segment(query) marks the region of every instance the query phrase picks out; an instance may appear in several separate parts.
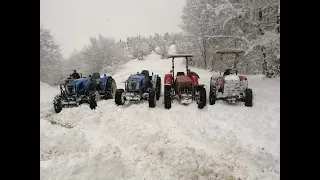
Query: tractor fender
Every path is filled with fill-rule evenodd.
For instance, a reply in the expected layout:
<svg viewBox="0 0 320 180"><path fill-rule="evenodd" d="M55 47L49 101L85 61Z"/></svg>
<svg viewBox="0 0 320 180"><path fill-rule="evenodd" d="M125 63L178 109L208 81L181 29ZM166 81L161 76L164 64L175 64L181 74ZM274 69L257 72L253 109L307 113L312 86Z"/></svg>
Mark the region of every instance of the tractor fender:
<svg viewBox="0 0 320 180"><path fill-rule="evenodd" d="M105 90L107 85L108 84L106 84L109 78L113 79L112 78L112 76L105 76L101 78L101 82L100 87L102 90Z"/></svg>
<svg viewBox="0 0 320 180"><path fill-rule="evenodd" d="M199 82L198 84L198 77L194 75L191 75L191 78L193 82L194 86L198 86Z"/></svg>
<svg viewBox="0 0 320 180"><path fill-rule="evenodd" d="M157 79L158 75L157 74L153 74L152 72L152 88L155 88L156 87Z"/></svg>
<svg viewBox="0 0 320 180"><path fill-rule="evenodd" d="M204 88L205 85L203 84L198 84L197 87L199 91L201 89Z"/></svg>
<svg viewBox="0 0 320 180"><path fill-rule="evenodd" d="M243 76L239 76L240 81L245 80L247 79Z"/></svg>
<svg viewBox="0 0 320 180"><path fill-rule="evenodd" d="M172 85L172 78L173 80L172 74L165 74L164 83L164 85Z"/></svg>
<svg viewBox="0 0 320 180"><path fill-rule="evenodd" d="M248 82L247 78L243 77L242 80L240 77L240 85L244 88L242 89L247 89L248 87ZM241 75L241 77L242 77L242 76Z"/></svg>

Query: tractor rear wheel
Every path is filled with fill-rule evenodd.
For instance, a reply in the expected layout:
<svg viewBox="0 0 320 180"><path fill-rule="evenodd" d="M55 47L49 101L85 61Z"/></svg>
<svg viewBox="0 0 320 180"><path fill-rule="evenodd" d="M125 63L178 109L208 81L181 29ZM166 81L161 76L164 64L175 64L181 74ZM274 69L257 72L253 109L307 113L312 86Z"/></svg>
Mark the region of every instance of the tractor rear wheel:
<svg viewBox="0 0 320 180"><path fill-rule="evenodd" d="M201 88L199 91L199 97L200 95L199 100L198 107L199 109L203 109L206 104L206 89L205 88Z"/></svg>
<svg viewBox="0 0 320 180"><path fill-rule="evenodd" d="M93 92L92 91L89 95L89 103L90 109L95 109L97 107L96 94Z"/></svg>
<svg viewBox="0 0 320 180"><path fill-rule="evenodd" d="M209 103L210 105L214 105L216 100L216 92L215 88L211 88L209 94Z"/></svg>
<svg viewBox="0 0 320 180"><path fill-rule="evenodd" d="M155 89L152 89L149 94L149 100L148 98L149 106L150 107L155 107L156 105L156 93Z"/></svg>
<svg viewBox="0 0 320 180"><path fill-rule="evenodd" d="M159 99L161 95L161 77L158 76L157 79L156 86L157 90L156 95L156 100L160 100Z"/></svg>
<svg viewBox="0 0 320 180"><path fill-rule="evenodd" d="M124 91L123 89L117 89L115 93L115 103L118 105L123 105L125 102L124 97L124 93L123 95Z"/></svg>
<svg viewBox="0 0 320 180"><path fill-rule="evenodd" d="M164 103L165 109L170 109L171 107L171 85L165 85L164 88Z"/></svg>
<svg viewBox="0 0 320 180"><path fill-rule="evenodd" d="M115 92L117 87L115 81L112 77L109 77L106 83L106 89L105 96L104 96L106 100L110 99L114 99L115 97Z"/></svg>
<svg viewBox="0 0 320 180"><path fill-rule="evenodd" d="M252 89L248 89L250 88L246 89L245 94L246 92L245 105L245 106L250 107L252 107L253 101Z"/></svg>

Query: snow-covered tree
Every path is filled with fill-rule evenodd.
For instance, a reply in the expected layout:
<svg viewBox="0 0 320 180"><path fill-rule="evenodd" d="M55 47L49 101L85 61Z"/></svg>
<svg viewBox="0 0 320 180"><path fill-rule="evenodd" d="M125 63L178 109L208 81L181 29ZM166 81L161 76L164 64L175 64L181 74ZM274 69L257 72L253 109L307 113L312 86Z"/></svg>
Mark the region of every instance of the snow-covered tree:
<svg viewBox="0 0 320 180"><path fill-rule="evenodd" d="M183 23L181 26L185 32L184 36L189 42L180 41L177 45L178 49L188 48L192 53L196 55L194 63L202 67L208 67L208 63L217 62L214 52L219 49L227 47L242 48L247 51L242 59L243 59L239 67L246 69L254 63L255 69L265 69L279 66L280 58L280 23L279 0L219 0L188 0L183 10L182 19ZM245 41L238 41L233 38L225 39L211 39L207 36L232 36ZM220 65L218 63L211 68L215 71ZM260 51L256 50L261 46ZM260 63L264 61L267 63Z"/></svg>
<svg viewBox="0 0 320 180"><path fill-rule="evenodd" d="M55 43L54 39L49 30L43 28L43 26L40 26L40 81L43 82L53 85L59 83L61 78L61 70L62 72L61 65L62 55L60 51L59 45Z"/></svg>
<svg viewBox="0 0 320 180"><path fill-rule="evenodd" d="M90 44L86 46L80 51L74 51L71 55L68 60L68 66L69 70L74 69L80 72L85 76L92 74L93 72L97 72L109 74L112 74L125 63L128 59L128 55L125 44L122 42L117 42L113 39L104 37L100 35L97 37L90 37ZM72 71L68 72L71 73Z"/></svg>
<svg viewBox="0 0 320 180"><path fill-rule="evenodd" d="M152 51L151 47L147 39L148 38L140 37L142 36L137 36L135 37L131 37L127 38L127 44L128 50L132 58L136 58L140 60L142 60L145 56L149 55Z"/></svg>

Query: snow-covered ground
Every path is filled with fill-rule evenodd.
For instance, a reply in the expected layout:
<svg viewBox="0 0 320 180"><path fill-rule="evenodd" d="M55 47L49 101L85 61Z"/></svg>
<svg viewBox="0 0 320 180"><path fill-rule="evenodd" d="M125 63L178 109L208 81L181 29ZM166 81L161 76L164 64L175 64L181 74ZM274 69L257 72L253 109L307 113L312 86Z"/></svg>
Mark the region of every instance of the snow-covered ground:
<svg viewBox="0 0 320 180"><path fill-rule="evenodd" d="M234 105L221 101L212 106L208 105L202 110L198 109L196 103L185 106L174 101L170 110L164 109L163 95L157 103L156 108L149 108L147 102L133 103L117 106L113 100L105 100L98 102L97 110L90 110L89 106L84 104L79 107L63 109L59 114L54 113L52 102L54 95L59 93L59 88L40 83L40 179L51 179L140 179L152 180L159 179L217 179L266 180L280 179L280 79L265 79L261 76L247 76L249 80L249 86L253 89L254 97L253 107L247 107L241 102ZM171 68L171 59L161 59L157 54L151 54L144 60L132 60L114 75L118 88L124 88L124 82L129 75L145 69L158 74L163 78L164 74L169 72ZM201 76L199 82L206 85L208 90L209 83L212 72L190 67ZM182 62L176 61L176 71L185 71L185 67Z"/></svg>

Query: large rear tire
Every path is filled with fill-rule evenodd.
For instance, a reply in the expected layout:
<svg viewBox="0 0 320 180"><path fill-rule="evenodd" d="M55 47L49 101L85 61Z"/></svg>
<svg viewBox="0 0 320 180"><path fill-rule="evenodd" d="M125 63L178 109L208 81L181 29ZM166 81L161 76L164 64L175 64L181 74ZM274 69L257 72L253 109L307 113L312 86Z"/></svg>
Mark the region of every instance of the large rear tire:
<svg viewBox="0 0 320 180"><path fill-rule="evenodd" d="M106 84L106 91L105 96L104 96L106 100L110 99L114 99L115 98L115 94L117 87L115 81L112 77L109 77Z"/></svg>
<svg viewBox="0 0 320 180"><path fill-rule="evenodd" d="M199 100L198 107L199 109L203 109L206 104L206 89L204 88L200 88L199 93L199 97L200 95Z"/></svg>
<svg viewBox="0 0 320 180"><path fill-rule="evenodd" d="M159 100L161 95L161 77L157 77L156 87L157 89L156 96L156 100Z"/></svg>
<svg viewBox="0 0 320 180"><path fill-rule="evenodd" d="M115 103L118 105L123 105L125 103L123 94L124 92L124 90L122 89L117 89L115 93Z"/></svg>
<svg viewBox="0 0 320 180"><path fill-rule="evenodd" d="M250 107L252 107L253 103L253 100L252 89L248 89L250 88L246 89L245 94L246 92L245 106Z"/></svg>
<svg viewBox="0 0 320 180"><path fill-rule="evenodd" d="M97 107L96 94L93 92L92 91L89 95L89 103L90 109L95 109Z"/></svg>
<svg viewBox="0 0 320 180"><path fill-rule="evenodd" d="M165 85L164 88L164 105L165 109L170 109L171 107L171 85Z"/></svg>
<svg viewBox="0 0 320 180"><path fill-rule="evenodd" d="M61 112L62 108L62 103L61 96L59 95L54 98L54 102L53 103L55 112L57 113Z"/></svg>
<svg viewBox="0 0 320 180"><path fill-rule="evenodd" d="M150 107L155 107L156 105L156 93L155 89L152 89L149 94L149 100L148 98L149 106Z"/></svg>

